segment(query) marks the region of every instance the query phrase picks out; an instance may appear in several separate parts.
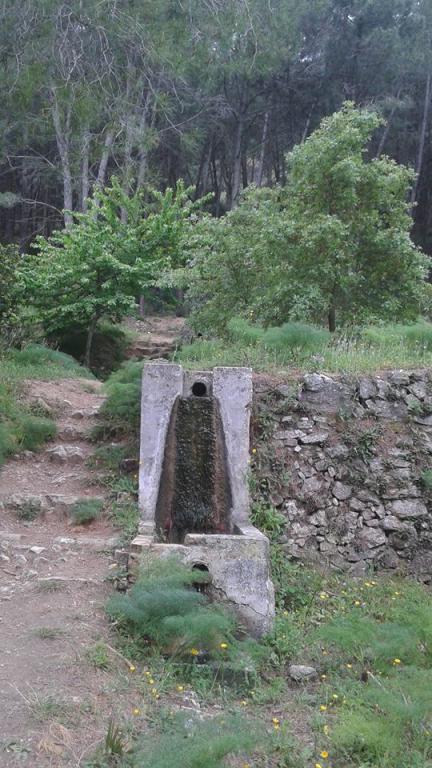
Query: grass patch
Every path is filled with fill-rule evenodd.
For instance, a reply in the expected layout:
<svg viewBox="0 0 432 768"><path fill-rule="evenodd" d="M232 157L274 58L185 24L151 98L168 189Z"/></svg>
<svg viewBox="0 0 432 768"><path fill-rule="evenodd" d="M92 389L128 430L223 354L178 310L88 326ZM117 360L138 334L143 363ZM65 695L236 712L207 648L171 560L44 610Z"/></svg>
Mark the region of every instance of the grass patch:
<svg viewBox="0 0 432 768"><path fill-rule="evenodd" d="M140 404L141 382L143 363L130 361L125 364L108 379L105 386L107 397L100 411L100 424L95 433L95 437L102 438L125 437L136 440L138 436L140 417Z"/></svg>
<svg viewBox="0 0 432 768"><path fill-rule="evenodd" d="M77 525L86 525L98 519L101 515L104 503L101 499L93 498L81 499L74 504L71 509L71 515L73 522Z"/></svg>
<svg viewBox="0 0 432 768"><path fill-rule="evenodd" d="M266 330L251 325L242 320L234 319L229 325L229 339L200 339L176 352L175 361L191 368L212 368L216 366L247 365L260 372L282 372L294 367L307 371L316 371L360 373L396 368L418 368L432 366L432 324L424 322L406 326L400 325L367 328L355 334L339 333L331 336L326 331L302 324L290 323L280 327Z"/></svg>
<svg viewBox="0 0 432 768"><path fill-rule="evenodd" d="M86 658L90 665L97 669L107 671L111 665L109 651L105 643L101 642L97 642L86 650L85 654Z"/></svg>
<svg viewBox="0 0 432 768"><path fill-rule="evenodd" d="M69 355L63 353L46 346L32 343L19 350L15 349L9 350L2 358L2 372L0 376L0 380L6 378L17 380L28 379L51 380L65 378L74 378L79 377L92 378L92 374Z"/></svg>
<svg viewBox="0 0 432 768"><path fill-rule="evenodd" d="M23 450L30 450L34 451L41 447L45 442L56 435L56 425L52 420L45 417L36 416L30 413L19 400L19 389L13 381L1 379L5 372L0 373L0 465L6 460L8 456Z"/></svg>
<svg viewBox="0 0 432 768"><path fill-rule="evenodd" d="M19 520L29 521L30 522L36 519L41 512L41 504L28 500L17 507L16 511L16 515Z"/></svg>
<svg viewBox="0 0 432 768"><path fill-rule="evenodd" d="M115 527L120 529L122 534L121 540L123 544L130 542L138 532L139 516L139 512L137 503L131 500L130 502L124 501L119 501L115 502L111 505L110 516L111 521Z"/></svg>

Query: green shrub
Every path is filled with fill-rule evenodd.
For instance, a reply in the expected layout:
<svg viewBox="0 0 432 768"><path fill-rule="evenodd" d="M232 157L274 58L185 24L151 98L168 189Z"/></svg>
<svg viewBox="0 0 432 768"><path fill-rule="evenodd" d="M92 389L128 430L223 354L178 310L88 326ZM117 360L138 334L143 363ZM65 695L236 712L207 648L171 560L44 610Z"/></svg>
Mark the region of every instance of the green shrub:
<svg viewBox="0 0 432 768"><path fill-rule="evenodd" d="M382 326L374 326L364 329L362 336L364 340L373 346L381 347L404 346L408 349L415 349L421 351L432 351L432 323L423 321L408 325L398 324L394 324Z"/></svg>
<svg viewBox="0 0 432 768"><path fill-rule="evenodd" d="M421 480L422 484L425 489L430 490L432 489L432 469L427 469L422 472L421 476Z"/></svg>
<svg viewBox="0 0 432 768"><path fill-rule="evenodd" d="M91 523L100 517L103 507L103 501L100 499L90 498L88 499L82 499L78 501L72 506L71 515L74 523L78 525L83 525Z"/></svg>
<svg viewBox="0 0 432 768"><path fill-rule="evenodd" d="M85 655L88 662L94 667L98 669L105 670L109 669L110 665L110 658L108 649L105 643L101 642L96 642L91 646L87 649Z"/></svg>
<svg viewBox="0 0 432 768"><path fill-rule="evenodd" d="M118 369L125 358L125 354L132 334L122 327L105 321L98 324L93 339L90 368L99 378L106 378L109 374ZM73 327L51 337L61 351L71 356L83 363L85 355L87 334L87 328Z"/></svg>
<svg viewBox="0 0 432 768"><path fill-rule="evenodd" d="M143 739L141 745L134 751L131 763L132 767L149 766L153 768L186 768L221 768L227 764L225 760L228 756L234 756L254 749L263 737L262 730L257 722L252 723L230 713L229 718L223 716L209 720L191 720L183 716L171 719L169 729L155 740Z"/></svg>
<svg viewBox="0 0 432 768"><path fill-rule="evenodd" d="M234 627L233 619L216 606L209 605L206 596L193 588L193 584L207 581L207 574L187 568L174 557L163 560L146 561L141 568L137 581L127 595L115 595L108 601L107 612L136 639L144 643L152 643L162 652L185 656L192 661L195 655L206 653L220 654L220 642L227 643L230 647L234 643L232 634Z"/></svg>
<svg viewBox="0 0 432 768"><path fill-rule="evenodd" d="M21 450L36 450L45 442L56 435L56 426L52 420L30 414L19 401L16 388L11 381L7 382L0 381L0 466L8 456Z"/></svg>
<svg viewBox="0 0 432 768"><path fill-rule="evenodd" d="M331 338L331 334L324 329L301 323L295 322L286 323L279 327L273 327L266 330L262 339L263 344L270 349L284 351L295 350L299 350L304 353L314 353L323 350L326 346Z"/></svg>
<svg viewBox="0 0 432 768"><path fill-rule="evenodd" d="M48 418L35 416L25 414L20 416L18 423L21 434L20 443L20 447L24 450L36 451L44 443L54 437L57 433L57 429L54 421Z"/></svg>
<svg viewBox="0 0 432 768"><path fill-rule="evenodd" d="M8 358L18 366L24 368L36 366L41 366L49 368L53 366L62 368L66 372L73 374L82 374L83 370L79 365L76 360L69 355L46 346L32 343L19 350L11 350L8 354Z"/></svg>
<svg viewBox="0 0 432 768"><path fill-rule="evenodd" d="M264 329L252 324L248 323L244 318L234 317L228 322L227 327L229 335L234 342L239 341L245 344L249 344L253 345L263 340L264 333Z"/></svg>
<svg viewBox="0 0 432 768"><path fill-rule="evenodd" d="M119 370L110 376L106 384L107 397L100 411L101 424L97 431L106 436L128 436L137 439L140 421L140 403L142 368L144 363L129 361L121 366Z"/></svg>

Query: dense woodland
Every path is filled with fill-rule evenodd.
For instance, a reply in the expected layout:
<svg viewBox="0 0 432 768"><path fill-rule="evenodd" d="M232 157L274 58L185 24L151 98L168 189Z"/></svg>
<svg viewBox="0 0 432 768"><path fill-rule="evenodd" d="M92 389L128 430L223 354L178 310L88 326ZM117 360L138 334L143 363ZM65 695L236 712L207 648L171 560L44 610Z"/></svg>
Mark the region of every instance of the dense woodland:
<svg viewBox="0 0 432 768"><path fill-rule="evenodd" d="M386 118L369 147L370 157L388 155L418 171L413 191L416 242L428 252L432 251L431 123L432 117L432 6L429 0L166 0L103 0L96 2L77 0L4 0L0 4L0 237L3 242L18 242L24 250L37 234L47 235L64 221L70 225L72 211L86 211L88 197L115 174L129 193L147 184L163 190L183 178L197 198L212 192L208 206L217 217L236 206L243 188L251 184L272 186L287 180L286 153L312 133L324 116L337 111L345 100L372 107Z"/></svg>

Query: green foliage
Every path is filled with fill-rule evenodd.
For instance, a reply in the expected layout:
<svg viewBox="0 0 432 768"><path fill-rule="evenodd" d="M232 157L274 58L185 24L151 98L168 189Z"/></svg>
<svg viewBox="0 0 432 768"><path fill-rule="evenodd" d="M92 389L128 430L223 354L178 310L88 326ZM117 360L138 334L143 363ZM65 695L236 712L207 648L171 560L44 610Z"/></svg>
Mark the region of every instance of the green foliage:
<svg viewBox="0 0 432 768"><path fill-rule="evenodd" d="M143 644L150 642L166 653L185 656L192 661L196 655L191 652L220 654L220 642L232 643L233 620L218 607L209 605L204 595L193 588L193 584L206 582L207 574L187 568L179 563L174 556L160 561L152 560L142 564L138 579L127 595L115 595L107 603L107 613Z"/></svg>
<svg viewBox="0 0 432 768"><path fill-rule="evenodd" d="M432 323L424 322L416 322L410 325L395 324L391 325L370 327L365 329L362 333L364 340L374 346L383 346L402 345L421 352L432 351Z"/></svg>
<svg viewBox="0 0 432 768"><path fill-rule="evenodd" d="M18 349L10 350L5 358L7 364L13 367L13 371L16 376L22 378L54 378L84 376L90 376L90 374L83 368L70 356L46 346L32 343L19 350Z"/></svg>
<svg viewBox="0 0 432 768"><path fill-rule="evenodd" d="M94 333L90 363L90 368L98 377L103 379L119 368L125 358L125 354L132 335L123 327L101 320ZM83 363L85 355L87 335L86 328L73 327L53 336L52 341L64 352Z"/></svg>
<svg viewBox="0 0 432 768"><path fill-rule="evenodd" d="M255 502L252 508L250 518L252 523L263 532L272 540L276 540L284 532L287 522L286 517L272 506L261 502Z"/></svg>
<svg viewBox="0 0 432 768"><path fill-rule="evenodd" d="M289 157L290 172L286 189L249 190L238 208L219 220L203 220L196 228L191 246L196 255L192 275L191 299L198 304L193 323L200 330L222 331L233 316L240 316L267 324L278 324L285 320L307 319L316 322L328 321L332 331L336 315L343 324L363 323L370 318L415 318L419 311L427 260L410 240L411 217L407 197L414 176L410 170L384 157L368 162L364 156L369 140L381 121L377 114L346 103L341 111L323 120L320 127L303 143L295 147Z"/></svg>
<svg viewBox="0 0 432 768"><path fill-rule="evenodd" d="M0 380L0 466L10 454L24 450L37 450L45 442L55 436L56 432L55 423L49 419L32 415L19 401L18 392L12 381L4 381Z"/></svg>
<svg viewBox="0 0 432 768"><path fill-rule="evenodd" d="M109 379L106 384L107 397L100 411L101 425L99 432L108 436L128 436L134 438L138 436L140 417L140 400L142 371L143 363L128 361L115 373Z"/></svg>
<svg viewBox="0 0 432 768"><path fill-rule="evenodd" d="M221 717L208 720L187 722L184 716L171 721L168 731L152 742L147 739L135 750L130 764L134 768L145 765L155 768L172 768L174 755L176 768L221 768L226 765L225 758L252 751L264 736L258 723L252 723L231 714L229 718Z"/></svg>
<svg viewBox="0 0 432 768"><path fill-rule="evenodd" d="M31 501L27 501L18 507L17 511L17 515L18 519L30 522L36 519L40 513L40 506L36 504Z"/></svg>
<svg viewBox="0 0 432 768"><path fill-rule="evenodd" d="M77 525L86 525L98 519L102 512L103 506L103 502L101 499L90 498L79 500L71 507L71 515L73 522Z"/></svg>
<svg viewBox="0 0 432 768"><path fill-rule="evenodd" d="M262 341L264 334L264 329L250 323L245 319L241 317L232 317L227 324L227 328L229 336L234 342L238 341L246 345L254 345Z"/></svg>
<svg viewBox="0 0 432 768"><path fill-rule="evenodd" d="M4 245L0 244L0 329L2 333L2 341L5 341L5 335L10 327L17 319L15 312L19 294L18 278L17 280L19 266L23 259L19 253L18 248L14 245Z"/></svg>
<svg viewBox="0 0 432 768"><path fill-rule="evenodd" d="M101 642L96 642L86 650L86 658L89 663L94 667L101 670L105 670L109 669L110 665L110 660L109 651L105 643Z"/></svg>
<svg viewBox="0 0 432 768"><path fill-rule="evenodd" d="M223 365L245 365L253 367L255 371L273 372L277 373L295 366L304 370L353 373L375 372L388 369L424 367L432 365L432 352L419 343L413 343L405 337L401 337L393 332L397 326L391 326L391 334L373 333L373 342L365 336L370 334L368 328L359 335L338 333L333 335L331 343L315 349L315 355L299 347L271 349L260 342L251 344L238 340L234 342L223 338L219 340L206 340L200 339L190 345L182 347L176 354L175 359L187 367L210 368Z"/></svg>
<svg viewBox="0 0 432 768"><path fill-rule="evenodd" d="M432 489L432 469L425 469L421 474L421 481L424 488L429 491Z"/></svg>
<svg viewBox="0 0 432 768"><path fill-rule="evenodd" d="M42 237L37 238L37 252L27 260L22 274L28 296L39 313L47 333L61 333L76 325L87 330L85 362L89 366L94 333L101 317L117 321L134 308L136 295L146 286L155 285L162 272L182 266L183 250L183 232L190 214L198 204L192 204L183 185L178 183L176 189L167 189L163 194L151 190L151 201L147 203L141 191L129 198L117 180L113 179L110 187L97 193L89 203L89 210L85 213L77 213L68 229L55 232L48 240Z"/></svg>
<svg viewBox="0 0 432 768"><path fill-rule="evenodd" d="M324 349L330 340L330 335L327 331L302 323L286 323L280 327L269 328L265 331L262 342L266 348L283 351L293 350L301 354L307 353L311 354Z"/></svg>
<svg viewBox="0 0 432 768"><path fill-rule="evenodd" d="M137 503L131 500L130 502L114 502L111 507L110 512L110 518L113 525L121 530L122 541L126 543L130 542L134 537L138 531L139 517L139 512Z"/></svg>

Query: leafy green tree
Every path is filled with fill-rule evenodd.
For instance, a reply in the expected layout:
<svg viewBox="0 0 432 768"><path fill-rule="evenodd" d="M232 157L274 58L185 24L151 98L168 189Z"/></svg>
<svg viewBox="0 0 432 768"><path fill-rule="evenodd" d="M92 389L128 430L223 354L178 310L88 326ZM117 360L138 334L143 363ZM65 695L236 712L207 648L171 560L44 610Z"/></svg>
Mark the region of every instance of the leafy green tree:
<svg viewBox="0 0 432 768"><path fill-rule="evenodd" d="M179 184L175 190L167 189L165 193L153 192L150 202L145 202L142 192L129 198L115 179L111 187L98 193L89 203L88 212L76 214L69 228L55 233L48 239L38 237L36 253L26 261L23 277L31 302L38 311L48 333L57 332L69 327L85 327L87 331L85 365L90 365L93 336L99 320L103 317L118 321L131 310L137 294L146 286L155 285L163 271L181 264L184 232L189 216L197 204L192 204L183 185ZM121 215L126 209L127 217Z"/></svg>
<svg viewBox="0 0 432 768"><path fill-rule="evenodd" d="M220 222L204 222L198 240L193 289L195 296L205 295L206 303L198 312L198 321L214 318L219 312L223 321L234 314L250 315L266 323L281 323L289 319L327 320L330 331L335 331L337 318L344 323L361 322L369 318L413 319L418 314L427 260L410 239L411 220L408 198L414 175L411 170L385 157L369 161L366 154L371 136L382 120L373 112L356 108L347 102L341 111L324 120L321 125L306 141L295 148L288 158L289 178L285 189L251 191L237 210Z"/></svg>
<svg viewBox="0 0 432 768"><path fill-rule="evenodd" d="M19 268L22 258L16 246L10 245L0 245L0 329L3 335L6 329L16 318L15 313L19 292L19 287L17 277Z"/></svg>

